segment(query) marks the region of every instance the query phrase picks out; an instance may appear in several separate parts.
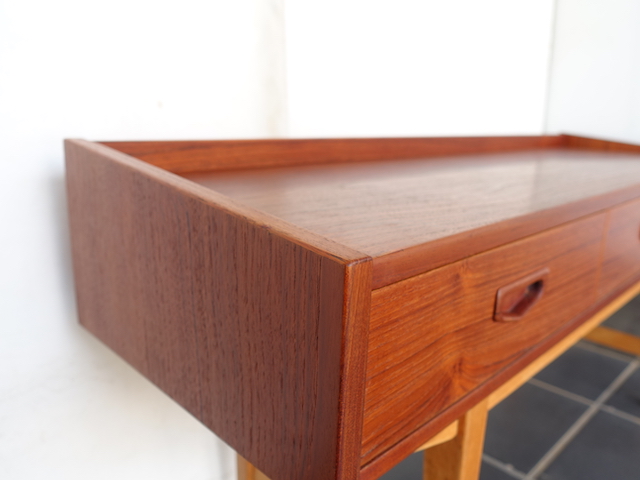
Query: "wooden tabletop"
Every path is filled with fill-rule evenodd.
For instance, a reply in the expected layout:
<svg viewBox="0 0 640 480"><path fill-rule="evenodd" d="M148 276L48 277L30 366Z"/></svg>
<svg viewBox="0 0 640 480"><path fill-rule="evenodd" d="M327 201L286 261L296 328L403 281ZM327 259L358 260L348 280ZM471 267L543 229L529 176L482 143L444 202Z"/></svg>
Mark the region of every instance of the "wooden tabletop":
<svg viewBox="0 0 640 480"><path fill-rule="evenodd" d="M84 325L264 473L273 478L316 480L374 479L515 376L620 293L640 272L637 229L640 224L640 146L563 135L539 137L118 142L66 141L67 187L79 316ZM521 291L524 298L545 288L545 297L525 321L495 323L497 292Z"/></svg>
<svg viewBox="0 0 640 480"><path fill-rule="evenodd" d="M391 160L182 174L186 178L224 194L246 205L275 216L359 251L374 258L374 284L380 286L410 275L496 246L531 233L521 227L523 220L536 225L535 231L562 223L567 215L589 215L621 200L620 196L634 195L640 181L640 154L561 149L543 149L517 152L467 155L452 157ZM439 241L447 239L447 251L439 251Z"/></svg>

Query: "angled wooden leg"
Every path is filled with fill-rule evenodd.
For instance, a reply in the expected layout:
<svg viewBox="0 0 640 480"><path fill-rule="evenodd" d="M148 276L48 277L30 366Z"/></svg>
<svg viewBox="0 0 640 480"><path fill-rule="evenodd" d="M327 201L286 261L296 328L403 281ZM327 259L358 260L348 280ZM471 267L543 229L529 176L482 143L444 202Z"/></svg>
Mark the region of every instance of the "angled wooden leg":
<svg viewBox="0 0 640 480"><path fill-rule="evenodd" d="M456 420L446 427L441 431L424 444L417 449L416 448L416 452L428 449L440 444L447 442L453 439L457 436L458 432L458 426L459 422Z"/></svg>
<svg viewBox="0 0 640 480"><path fill-rule="evenodd" d="M266 476L248 461L238 454L237 455L237 474L238 480L269 480L267 476Z"/></svg>
<svg viewBox="0 0 640 480"><path fill-rule="evenodd" d="M488 409L488 401L485 399L469 411L459 420L457 436L452 440L433 447L425 451L424 458L424 480L475 480L479 478L486 424Z"/></svg>
<svg viewBox="0 0 640 480"><path fill-rule="evenodd" d="M584 337L586 340L635 355L640 355L640 337L631 334L606 327L601 326L596 328Z"/></svg>

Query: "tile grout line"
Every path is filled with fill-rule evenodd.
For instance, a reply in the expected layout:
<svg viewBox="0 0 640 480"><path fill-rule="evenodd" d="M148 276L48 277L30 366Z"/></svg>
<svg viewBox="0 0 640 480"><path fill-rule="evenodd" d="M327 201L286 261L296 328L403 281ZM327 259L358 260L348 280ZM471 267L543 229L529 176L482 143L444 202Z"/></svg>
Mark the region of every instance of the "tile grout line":
<svg viewBox="0 0 640 480"><path fill-rule="evenodd" d="M594 402L576 421L565 433L537 463L522 480L533 480L548 467L596 414L600 408L634 372L640 365L640 360L636 359L631 362L601 394Z"/></svg>
<svg viewBox="0 0 640 480"><path fill-rule="evenodd" d="M573 393L540 380L535 378L531 378L527 383L529 383L533 385L548 391L559 395L564 397L589 406L593 405L594 401L580 395Z"/></svg>
<svg viewBox="0 0 640 480"><path fill-rule="evenodd" d="M538 379L532 378L527 382L533 385L564 397L586 405L592 405L594 401L547 383ZM640 425L640 417L624 411L610 405L602 404L599 408L603 411L636 424Z"/></svg>
<svg viewBox="0 0 640 480"><path fill-rule="evenodd" d="M609 405L602 405L599 409L603 411L613 415L619 418L624 419L635 424L640 425L640 417L633 415Z"/></svg>
<svg viewBox="0 0 640 480"><path fill-rule="evenodd" d="M637 359L639 357L631 354L621 353L588 341L584 340L576 344L576 347L618 360L627 362L631 362Z"/></svg>
<svg viewBox="0 0 640 480"><path fill-rule="evenodd" d="M483 461L501 471L515 478L520 480L524 480L527 475L516 469L511 465L504 464L503 462L488 455L483 453L482 457Z"/></svg>

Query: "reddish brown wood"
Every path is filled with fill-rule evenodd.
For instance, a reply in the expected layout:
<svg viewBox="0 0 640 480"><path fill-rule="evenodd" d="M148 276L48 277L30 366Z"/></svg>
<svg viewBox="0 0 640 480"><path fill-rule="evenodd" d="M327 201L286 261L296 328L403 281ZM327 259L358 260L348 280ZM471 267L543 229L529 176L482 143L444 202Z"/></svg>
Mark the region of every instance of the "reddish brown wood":
<svg viewBox="0 0 640 480"><path fill-rule="evenodd" d="M600 285L600 295L606 295L615 289L640 269L640 200L636 200L610 210L603 259L603 264Z"/></svg>
<svg viewBox="0 0 640 480"><path fill-rule="evenodd" d="M640 280L640 276L636 275L633 279L620 286L620 288L590 306L577 317L561 326L536 345L477 388L432 419L371 462L363 466L359 480L375 480L395 465L414 452L421 445L425 438L429 438L444 428L459 417L459 412L466 412L475 405L513 377L581 325L585 323L600 311L615 301L618 296L622 294Z"/></svg>
<svg viewBox="0 0 640 480"><path fill-rule="evenodd" d="M640 145L636 145L627 143L611 141L572 135L561 135L561 140L567 148L578 149L585 149L597 151L621 152L640 153Z"/></svg>
<svg viewBox="0 0 640 480"><path fill-rule="evenodd" d="M306 244L297 229L263 223L267 218L217 202L217 196L204 189L191 189L190 183L101 146L79 141L66 142L68 195L80 322L272 479L356 479L358 465L352 460L354 444L359 445L363 380L367 325L367 297L370 290L370 259L340 246L323 254L318 251L333 244L308 236L315 244ZM356 384L344 381L354 377Z"/></svg>
<svg viewBox="0 0 640 480"><path fill-rule="evenodd" d="M267 477L253 465L245 459L239 455L237 455L237 480L272 480Z"/></svg>
<svg viewBox="0 0 640 480"><path fill-rule="evenodd" d="M339 427L338 470L341 474L340 478L347 479L355 479L359 478L361 444L364 413L364 401L366 370L366 365L368 354L368 340L371 293L372 265L371 261L366 260L359 262L355 262L348 266L346 272L346 290L350 293L346 298L344 313L346 322L343 330L342 347L341 389Z"/></svg>
<svg viewBox="0 0 640 480"><path fill-rule="evenodd" d="M549 271L548 266L532 273L509 284L499 288L496 295L495 308L493 317L494 321L518 321L522 319L527 315L529 311L542 297L546 288Z"/></svg>
<svg viewBox="0 0 640 480"><path fill-rule="evenodd" d="M640 155L561 150L538 150L525 152L490 154L442 159L393 160L352 164L293 167L186 175L189 179L247 205L374 257L374 288L380 287L601 210L640 195Z"/></svg>
<svg viewBox="0 0 640 480"><path fill-rule="evenodd" d="M557 136L508 136L501 137L384 138L322 139L191 141L101 142L105 145L175 173L182 173L285 166L351 162L486 153L530 149L560 147L565 140Z"/></svg>
<svg viewBox="0 0 640 480"><path fill-rule="evenodd" d="M578 315L595 302L598 276L598 259L605 216L600 214L461 261L373 292L366 388L362 459L363 465L370 462L427 422L437 413L449 407L562 325ZM548 271L544 296L517 322L493 322L496 292L501 288L522 278L524 274L538 272L545 267Z"/></svg>
<svg viewBox="0 0 640 480"><path fill-rule="evenodd" d="M481 466L488 410L487 400L484 400L467 412L459 421L459 430L457 436L452 440L441 444L424 452L423 475L423 480L478 480Z"/></svg>
<svg viewBox="0 0 640 480"><path fill-rule="evenodd" d="M108 142L104 145L72 140L67 145L69 198L80 321L274 480L301 479L355 480L362 465L362 480L376 478L519 371L589 316L596 298L597 272L601 256L612 271L602 274L600 305L640 270L640 264L624 270L632 253L628 223L635 210L625 205L610 215L611 239L603 250L604 210L640 197L640 148L567 136L514 138L366 139L193 142ZM546 258L551 265L544 295L519 322L489 325L497 288L539 269ZM557 293L558 284L567 289L566 297ZM374 314L369 337L369 311Z"/></svg>

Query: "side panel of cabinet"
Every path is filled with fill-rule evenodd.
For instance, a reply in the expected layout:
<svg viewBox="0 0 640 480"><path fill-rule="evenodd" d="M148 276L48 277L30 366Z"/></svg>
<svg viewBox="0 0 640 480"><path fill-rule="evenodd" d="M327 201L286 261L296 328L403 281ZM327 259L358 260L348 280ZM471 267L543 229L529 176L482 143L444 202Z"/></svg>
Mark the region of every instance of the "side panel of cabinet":
<svg viewBox="0 0 640 480"><path fill-rule="evenodd" d="M600 285L600 296L604 296L610 293L633 276L640 273L640 200L636 200L609 210L608 224L606 236Z"/></svg>
<svg viewBox="0 0 640 480"><path fill-rule="evenodd" d="M350 263L313 250L163 182L132 165L122 163L72 142L67 144L67 181L78 310L81 323L273 480L306 479L310 480L355 479L358 469L367 319L370 294L371 270L369 261ZM353 385L341 381L341 375L362 375ZM355 337L346 343L345 334Z"/></svg>

